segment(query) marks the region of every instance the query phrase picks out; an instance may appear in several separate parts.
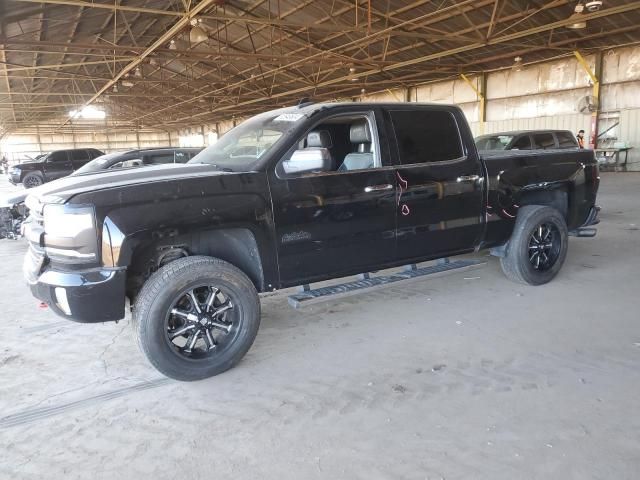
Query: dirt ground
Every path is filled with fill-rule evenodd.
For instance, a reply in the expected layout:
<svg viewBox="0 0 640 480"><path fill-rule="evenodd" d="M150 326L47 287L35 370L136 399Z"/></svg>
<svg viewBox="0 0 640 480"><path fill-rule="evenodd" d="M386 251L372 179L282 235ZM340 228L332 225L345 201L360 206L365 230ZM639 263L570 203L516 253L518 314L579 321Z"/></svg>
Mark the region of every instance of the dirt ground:
<svg viewBox="0 0 640 480"><path fill-rule="evenodd" d="M640 470L640 174L604 174L601 190L602 221L595 239L571 239L567 261L556 281L541 287L520 286L505 279L495 258L480 269L391 287L294 311L283 294L263 298L262 326L254 346L240 365L223 375L196 383L180 383L163 378L147 364L133 341L128 320L117 324L73 324L39 308L22 281L21 264L26 242L0 240L0 441L0 478L5 479L171 479L176 478L293 479L638 479Z"/></svg>

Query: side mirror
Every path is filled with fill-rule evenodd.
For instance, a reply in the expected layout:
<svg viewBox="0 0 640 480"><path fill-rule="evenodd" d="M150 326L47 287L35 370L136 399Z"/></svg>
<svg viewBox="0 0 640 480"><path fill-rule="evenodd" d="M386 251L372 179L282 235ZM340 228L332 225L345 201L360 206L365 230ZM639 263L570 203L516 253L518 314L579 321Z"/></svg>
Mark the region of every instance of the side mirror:
<svg viewBox="0 0 640 480"><path fill-rule="evenodd" d="M309 149L295 150L290 159L283 162L283 168L286 174L296 174L329 171L333 170L330 152L325 148L311 148Z"/></svg>

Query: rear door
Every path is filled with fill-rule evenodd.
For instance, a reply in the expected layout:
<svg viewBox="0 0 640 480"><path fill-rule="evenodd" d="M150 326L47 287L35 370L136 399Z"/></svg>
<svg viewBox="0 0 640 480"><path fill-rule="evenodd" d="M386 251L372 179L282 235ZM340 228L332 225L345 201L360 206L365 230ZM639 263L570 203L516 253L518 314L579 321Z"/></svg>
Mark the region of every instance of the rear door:
<svg viewBox="0 0 640 480"><path fill-rule="evenodd" d="M46 181L54 180L68 175L73 172L73 166L67 150L58 151L52 152L47 158L44 166Z"/></svg>
<svg viewBox="0 0 640 480"><path fill-rule="evenodd" d="M269 179L272 197L280 276L282 286L297 285L311 281L369 271L393 262L395 245L395 174L385 137L379 137L379 118L370 110L345 114L327 114L299 138L270 174ZM329 132L330 142L328 146L336 166L330 171L301 174L284 174L281 164L288 159L296 149L304 148L307 134L313 131ZM374 159L372 168L339 170L348 155L361 151L357 141L352 138L351 130L353 126L362 125L365 120L371 132L371 149Z"/></svg>
<svg viewBox="0 0 640 480"><path fill-rule="evenodd" d="M517 137L512 143L509 149L514 150L531 150L532 148L531 140L529 134L524 134Z"/></svg>
<svg viewBox="0 0 640 480"><path fill-rule="evenodd" d="M550 132L541 132L532 134L535 149L538 150L557 149L556 142L554 135Z"/></svg>
<svg viewBox="0 0 640 480"><path fill-rule="evenodd" d="M460 112L446 107L431 106L411 109L394 108L387 112L390 137L395 140L392 150L396 156L397 212L397 259L407 261L418 261L472 250L479 241L483 224L483 186L484 172L475 148L468 150L462 139L460 125L464 127L465 137L471 143L471 135Z"/></svg>

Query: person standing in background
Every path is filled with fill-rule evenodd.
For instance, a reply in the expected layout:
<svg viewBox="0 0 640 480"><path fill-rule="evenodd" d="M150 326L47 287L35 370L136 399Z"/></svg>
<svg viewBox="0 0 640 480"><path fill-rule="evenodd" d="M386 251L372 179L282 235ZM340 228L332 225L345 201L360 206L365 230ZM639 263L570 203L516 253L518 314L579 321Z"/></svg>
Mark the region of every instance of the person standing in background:
<svg viewBox="0 0 640 480"><path fill-rule="evenodd" d="M576 136L577 141L580 149L584 149L584 130L581 129Z"/></svg>

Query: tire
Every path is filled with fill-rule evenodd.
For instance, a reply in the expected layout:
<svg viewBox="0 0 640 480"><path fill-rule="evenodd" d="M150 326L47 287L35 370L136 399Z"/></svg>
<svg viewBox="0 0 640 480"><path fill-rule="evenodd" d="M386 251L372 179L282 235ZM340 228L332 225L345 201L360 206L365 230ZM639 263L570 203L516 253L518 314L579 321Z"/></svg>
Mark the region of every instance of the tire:
<svg viewBox="0 0 640 480"><path fill-rule="evenodd" d="M176 260L162 267L150 277L141 290L135 303L132 322L139 347L153 366L167 377L183 381L199 380L219 374L235 366L243 357L254 342L260 324L260 303L256 289L247 276L235 266L217 258L193 256ZM209 308L211 294L213 299Z"/></svg>
<svg viewBox="0 0 640 480"><path fill-rule="evenodd" d="M505 257L500 258L501 267L508 278L516 282L531 285L540 285L548 283L556 276L565 261L568 245L568 233L565 219L559 211L551 207L543 206L524 206L519 211L513 233L507 245ZM545 257L549 261L545 263Z"/></svg>
<svg viewBox="0 0 640 480"><path fill-rule="evenodd" d="M44 180L42 174L37 172L33 172L26 175L22 181L24 187L28 189L37 187L43 184Z"/></svg>

